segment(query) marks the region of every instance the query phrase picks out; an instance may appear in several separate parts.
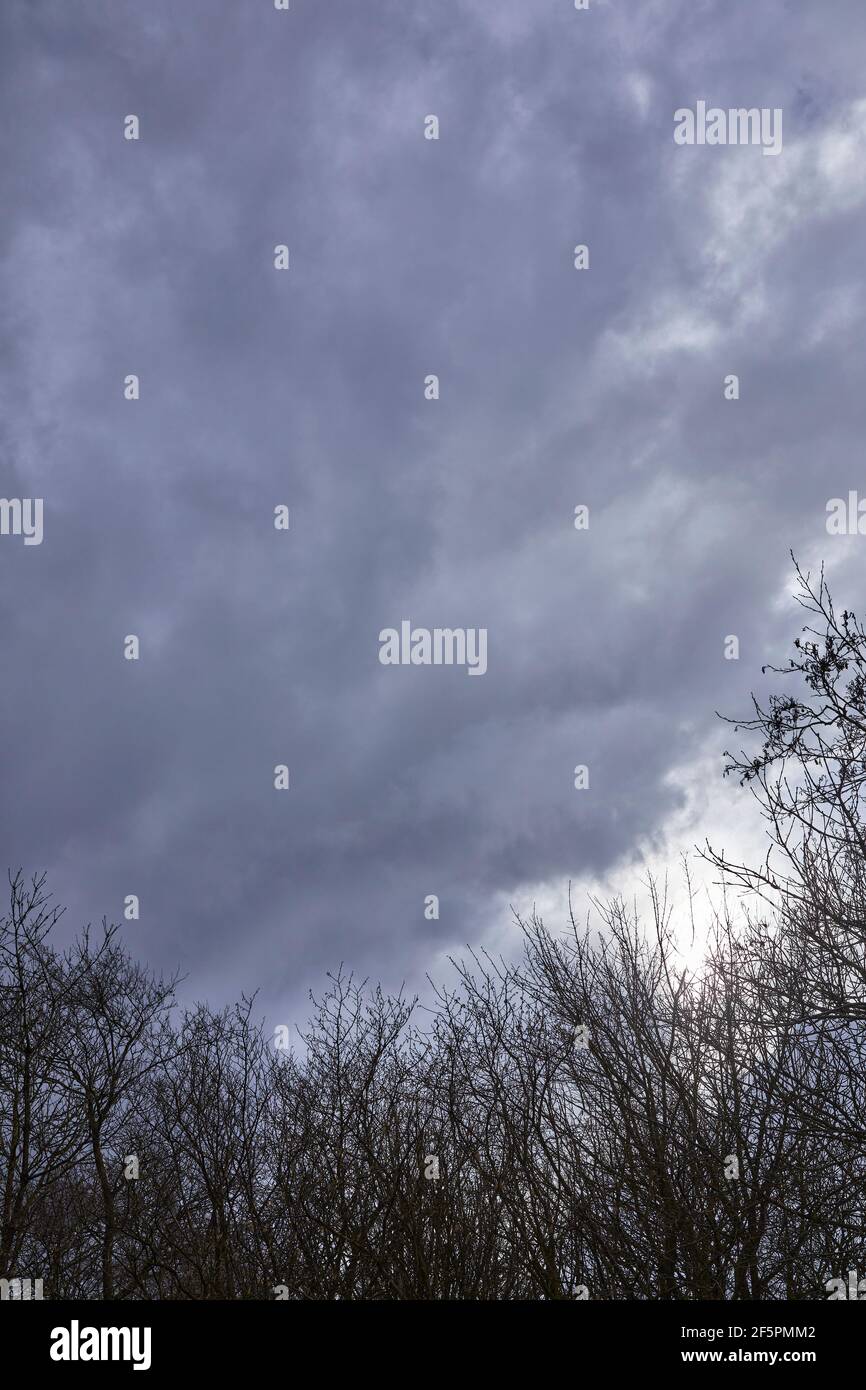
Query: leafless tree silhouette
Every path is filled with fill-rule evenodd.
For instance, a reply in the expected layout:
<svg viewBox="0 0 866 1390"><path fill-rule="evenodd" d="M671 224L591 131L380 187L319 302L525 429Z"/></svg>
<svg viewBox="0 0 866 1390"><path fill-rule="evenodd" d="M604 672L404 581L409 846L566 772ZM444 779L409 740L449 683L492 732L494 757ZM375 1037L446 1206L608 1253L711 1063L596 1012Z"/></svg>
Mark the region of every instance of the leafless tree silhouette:
<svg viewBox="0 0 866 1390"><path fill-rule="evenodd" d="M60 954L50 940L57 918L42 880L11 875L9 910L0 925L0 1278L43 1277L46 1295L57 1298L366 1300L797 1299L824 1297L826 1282L864 1259L866 1138L866 837L862 805L866 773L866 633L852 613L836 613L822 574L816 582L796 570L809 622L782 677L796 683L737 726L757 738L757 748L730 756L728 769L754 790L771 835L768 856L757 867L738 864L706 846L724 887L702 963L689 968L665 886L651 881L647 917L620 899L595 905L596 921L553 934L536 916L520 923L523 953L508 961L471 951L425 1009L340 973L330 979L292 1050L274 1046L248 998L221 1012L176 1004L177 979L163 981L133 961L110 925Z"/></svg>

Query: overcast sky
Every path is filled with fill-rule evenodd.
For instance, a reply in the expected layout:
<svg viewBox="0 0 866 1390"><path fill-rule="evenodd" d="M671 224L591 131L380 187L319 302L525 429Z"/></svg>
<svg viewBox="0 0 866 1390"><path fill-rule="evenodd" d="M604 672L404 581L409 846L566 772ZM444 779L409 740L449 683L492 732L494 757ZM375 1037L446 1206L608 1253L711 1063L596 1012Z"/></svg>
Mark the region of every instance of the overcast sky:
<svg viewBox="0 0 866 1390"><path fill-rule="evenodd" d="M752 834L754 814L721 775L719 709L736 714L797 630L788 550L811 565L826 559L839 601L864 608L863 538L826 535L826 501L859 488L865 497L866 7L861 0L592 0L584 13L567 0L292 0L288 13L263 0L5 0L0 12L2 295L0 496L45 499L42 545L0 535L2 864L46 871L71 925L122 916L125 895L139 895L142 915L122 928L134 952L157 967L188 972L187 993L219 1003L258 986L269 1015L291 1017L336 966L412 989L465 944L513 944L508 904L542 903L555 926L567 880L629 888L647 862L664 862L706 834ZM488 670L379 664L379 632L399 623L488 629ZM782 109L783 151L674 144L674 111L697 105ZM140 400L124 400L126 374L140 376ZM274 790L275 765L289 765L290 790ZM291 508L290 531L274 530L277 505ZM274 269L276 244L290 247L290 270ZM739 375L740 400L725 400L724 378ZM128 634L140 637L140 660L123 659ZM589 269L574 269L574 245L589 246ZM590 788L574 790L575 765L588 765ZM574 530L576 505L589 506L589 530ZM123 139L127 115L139 116L140 139ZM427 375L440 377L440 399L425 400ZM741 658L724 660L725 637L734 634ZM429 894L440 897L439 920L423 915ZM427 116L439 118L439 140L424 139Z"/></svg>

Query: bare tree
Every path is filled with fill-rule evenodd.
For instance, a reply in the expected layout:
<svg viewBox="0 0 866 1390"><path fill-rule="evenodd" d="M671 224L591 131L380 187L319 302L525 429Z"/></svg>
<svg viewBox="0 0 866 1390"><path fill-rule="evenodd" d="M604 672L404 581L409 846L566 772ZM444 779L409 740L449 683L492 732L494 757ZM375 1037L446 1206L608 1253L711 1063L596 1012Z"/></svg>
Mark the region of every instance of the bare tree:
<svg viewBox="0 0 866 1390"><path fill-rule="evenodd" d="M27 883L20 872L10 877L10 909L0 923L0 1190L2 1194L2 1223L0 1227L0 1277L10 1277L24 1252L31 1216L42 1199L71 1169L83 1148L85 1138L82 1118L69 1105L64 1076L56 1061L62 1033L62 1002L47 984L46 962L52 960L48 939L61 911L52 906L44 888L44 875Z"/></svg>
<svg viewBox="0 0 866 1390"><path fill-rule="evenodd" d="M825 585L799 573L800 599L811 620L783 677L798 683L738 726L759 738L759 749L729 757L728 768L754 790L770 831L770 850L757 867L732 863L706 847L725 885L701 962L689 964L682 950L691 924L679 920L665 886L650 880L647 916L621 899L593 904L594 920L553 933L535 916L521 922L522 950L506 961L472 950L425 1008L340 972L331 978L291 1050L275 1047L248 998L225 1010L175 1007L176 980L162 981L128 957L113 926L58 953L49 939L57 918L40 879L11 878L10 911L0 924L0 1275L42 1272L59 1297L150 1299L794 1299L822 1297L827 1279L863 1260L866 1240L866 947L862 797L866 774L866 634L851 613L837 614Z"/></svg>

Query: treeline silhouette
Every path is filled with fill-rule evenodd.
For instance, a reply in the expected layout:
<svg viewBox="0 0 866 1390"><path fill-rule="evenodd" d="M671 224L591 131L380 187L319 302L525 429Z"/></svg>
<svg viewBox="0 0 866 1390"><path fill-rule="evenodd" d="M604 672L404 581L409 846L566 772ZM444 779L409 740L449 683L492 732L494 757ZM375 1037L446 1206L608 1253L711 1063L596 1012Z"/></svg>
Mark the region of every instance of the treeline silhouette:
<svg viewBox="0 0 866 1390"><path fill-rule="evenodd" d="M312 1022L290 1050L256 1023L250 999L222 1011L176 1004L177 979L161 980L132 960L113 926L60 952L50 941L56 918L42 879L11 875L10 907L0 929L0 1278L43 1278L45 1298L142 1299L824 1299L827 1281L866 1267L866 904L863 787L866 770L866 635L853 614L836 612L822 576L814 583L798 569L799 598L809 617L782 678L792 683L738 726L751 735L751 751L729 755L728 771L752 787L767 822L771 852L757 868L732 863L708 844L703 851L724 885L700 965L689 969L682 954L691 928L677 921L664 889L651 882L648 920L621 899L597 906L599 931L576 922L554 934L535 917L521 922L524 950L514 962L472 953L430 1009L336 975L314 1008Z"/></svg>

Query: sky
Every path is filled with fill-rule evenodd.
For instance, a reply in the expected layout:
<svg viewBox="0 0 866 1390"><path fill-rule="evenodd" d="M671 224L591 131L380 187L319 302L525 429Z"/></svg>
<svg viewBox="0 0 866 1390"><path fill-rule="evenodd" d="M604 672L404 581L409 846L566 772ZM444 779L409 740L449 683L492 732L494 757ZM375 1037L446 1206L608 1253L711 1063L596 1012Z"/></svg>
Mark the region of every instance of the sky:
<svg viewBox="0 0 866 1390"><path fill-rule="evenodd" d="M3 866L44 872L71 929L109 917L139 959L185 975L184 995L220 1004L255 989L267 1017L295 1019L338 966L411 993L468 946L512 952L518 937L511 906L563 925L567 892L630 891L648 867L662 869L707 835L724 847L760 845L758 811L722 774L726 715L773 687L761 664L785 658L798 627L790 553L812 568L824 561L838 602L864 609L863 536L827 534L827 501L866 487L866 312L862 268L866 211L866 9L861 0L607 0L404 0L192 0L3 0L0 40L0 497L44 500L42 543L0 534L0 838ZM380 633L402 623L487 632L487 668L380 663ZM698 106L781 110L783 147L675 143L675 111ZM139 897L139 919L122 920L127 896Z"/></svg>

